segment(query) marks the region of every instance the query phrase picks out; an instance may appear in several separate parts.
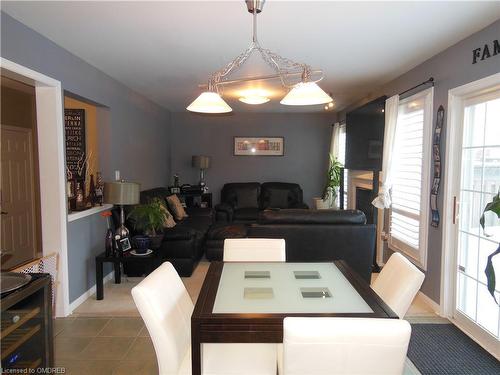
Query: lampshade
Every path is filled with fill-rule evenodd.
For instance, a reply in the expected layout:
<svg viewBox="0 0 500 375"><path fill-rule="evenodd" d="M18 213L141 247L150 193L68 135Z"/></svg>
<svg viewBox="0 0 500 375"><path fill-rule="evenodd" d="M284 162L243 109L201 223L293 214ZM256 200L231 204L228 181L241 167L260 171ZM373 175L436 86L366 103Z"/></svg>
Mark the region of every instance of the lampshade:
<svg viewBox="0 0 500 375"><path fill-rule="evenodd" d="M131 182L115 181L117 182L104 182L104 199L105 203L120 205L129 205L138 204L140 200L140 184Z"/></svg>
<svg viewBox="0 0 500 375"><path fill-rule="evenodd" d="M232 109L221 97L218 93L214 92L207 91L199 95L186 109L191 112L208 113L227 113L232 111Z"/></svg>
<svg viewBox="0 0 500 375"><path fill-rule="evenodd" d="M286 105L294 105L298 106L303 105L316 105L328 103L334 100L314 82L300 82L294 86L290 92L280 101L281 104Z"/></svg>
<svg viewBox="0 0 500 375"><path fill-rule="evenodd" d="M192 158L192 166L199 169L206 169L210 168L210 163L211 159L209 156L199 155L193 155Z"/></svg>
<svg viewBox="0 0 500 375"><path fill-rule="evenodd" d="M270 101L269 97L254 95L256 96L248 96L240 97L239 100L240 101L244 103L252 105L256 105L263 104Z"/></svg>

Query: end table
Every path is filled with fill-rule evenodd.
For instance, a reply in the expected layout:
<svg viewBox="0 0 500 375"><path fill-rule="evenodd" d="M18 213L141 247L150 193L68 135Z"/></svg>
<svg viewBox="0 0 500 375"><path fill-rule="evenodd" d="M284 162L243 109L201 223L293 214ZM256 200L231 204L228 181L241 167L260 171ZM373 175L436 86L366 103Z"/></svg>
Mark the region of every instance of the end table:
<svg viewBox="0 0 500 375"><path fill-rule="evenodd" d="M115 275L115 284L121 284L121 275L120 264L129 263L139 263L146 264L147 273L151 272L161 264L161 260L157 255L158 251L153 251L153 254L143 255L133 255L128 252L118 256L106 256L104 252L96 256L95 260L96 264L96 299L101 301L104 297L103 284L103 263L113 263Z"/></svg>

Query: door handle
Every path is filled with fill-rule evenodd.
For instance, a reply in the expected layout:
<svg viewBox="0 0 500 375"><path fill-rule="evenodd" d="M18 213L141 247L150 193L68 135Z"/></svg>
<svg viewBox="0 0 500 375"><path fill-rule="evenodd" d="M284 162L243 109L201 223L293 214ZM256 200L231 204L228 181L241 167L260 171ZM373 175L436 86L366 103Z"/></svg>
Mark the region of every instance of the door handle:
<svg viewBox="0 0 500 375"><path fill-rule="evenodd" d="M1 211L1 215L7 215L8 213L9 212L3 211Z"/></svg>

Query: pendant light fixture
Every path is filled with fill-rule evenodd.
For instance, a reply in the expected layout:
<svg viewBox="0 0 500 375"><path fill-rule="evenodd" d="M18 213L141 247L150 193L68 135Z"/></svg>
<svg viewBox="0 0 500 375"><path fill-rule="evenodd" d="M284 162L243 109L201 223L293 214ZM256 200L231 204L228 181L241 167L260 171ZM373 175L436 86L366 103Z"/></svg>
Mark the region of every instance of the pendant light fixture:
<svg viewBox="0 0 500 375"><path fill-rule="evenodd" d="M223 85L245 82L279 79L283 87L290 90L286 96L280 101L281 104L298 106L326 104L334 100L318 86L317 82L321 81L324 76L321 70L313 70L308 64L298 63L261 47L257 39L257 14L262 11L265 0L245 0L248 10L253 16L253 35L251 44L245 51L220 70L212 74L208 81L208 90L203 93L186 108L190 111L204 113L224 113L232 111L231 107L224 101L221 95L221 89ZM229 80L230 75L239 69L254 52L258 52L263 61L269 65L277 74L267 76L258 76ZM245 103L255 105L266 103L271 99L264 95L246 95L238 99ZM297 83L297 77L301 78ZM317 78L312 80L313 75Z"/></svg>

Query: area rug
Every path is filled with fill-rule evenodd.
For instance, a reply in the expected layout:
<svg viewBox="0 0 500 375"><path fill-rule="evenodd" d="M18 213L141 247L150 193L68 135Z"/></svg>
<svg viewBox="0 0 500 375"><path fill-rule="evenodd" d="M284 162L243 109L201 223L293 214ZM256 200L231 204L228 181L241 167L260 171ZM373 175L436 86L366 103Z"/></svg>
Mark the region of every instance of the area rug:
<svg viewBox="0 0 500 375"><path fill-rule="evenodd" d="M452 324L412 324L412 333L408 352L408 356L413 363L423 375L487 375L500 374L500 362L460 330Z"/></svg>

